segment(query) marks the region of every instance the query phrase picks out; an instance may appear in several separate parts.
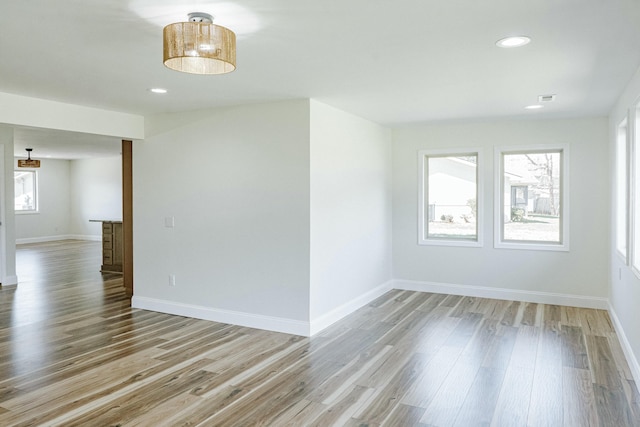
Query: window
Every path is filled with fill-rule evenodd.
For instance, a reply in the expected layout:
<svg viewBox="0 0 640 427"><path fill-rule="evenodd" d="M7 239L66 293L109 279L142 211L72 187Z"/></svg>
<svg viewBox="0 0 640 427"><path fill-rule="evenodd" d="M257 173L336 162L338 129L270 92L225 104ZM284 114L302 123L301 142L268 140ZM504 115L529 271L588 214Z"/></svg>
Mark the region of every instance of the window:
<svg viewBox="0 0 640 427"><path fill-rule="evenodd" d="M626 264L627 256L627 248L628 224L627 220L628 204L628 177L627 132L627 120L625 119L618 127L616 143L615 164L615 247L620 256L622 256Z"/></svg>
<svg viewBox="0 0 640 427"><path fill-rule="evenodd" d="M637 275L640 275L640 169L640 146L638 146L638 126L640 126L640 104L638 104L632 113L631 117L635 116L635 132L629 132L630 128L629 124L626 120L622 123L628 123L625 127L625 134L631 136L631 145L630 143L631 150L630 159L632 162L632 184L633 192L631 200L633 200L631 208L631 221L633 221L631 236L632 240L631 245L631 261L633 269ZM618 128L618 141L620 138L621 129Z"/></svg>
<svg viewBox="0 0 640 427"><path fill-rule="evenodd" d="M495 228L496 232L495 246L499 248L565 250L569 249L567 220L568 216L568 200L566 196L568 185L568 146L525 147L521 149L496 150L496 202Z"/></svg>
<svg viewBox="0 0 640 427"><path fill-rule="evenodd" d="M14 171L14 177L15 195L14 204L16 212L37 212L37 178L36 171L30 170L21 170L17 171Z"/></svg>
<svg viewBox="0 0 640 427"><path fill-rule="evenodd" d="M451 245L456 246L481 246L481 204L478 196L481 192L481 182L479 178L480 156L478 152L470 150L452 151L430 151L424 150L419 152L420 189L419 194L419 244Z"/></svg>

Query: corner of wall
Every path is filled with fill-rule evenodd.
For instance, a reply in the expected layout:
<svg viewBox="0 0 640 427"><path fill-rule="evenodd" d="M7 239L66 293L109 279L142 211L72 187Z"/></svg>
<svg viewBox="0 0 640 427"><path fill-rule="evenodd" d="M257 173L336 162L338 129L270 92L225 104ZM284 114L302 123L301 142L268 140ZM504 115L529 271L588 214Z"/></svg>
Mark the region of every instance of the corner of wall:
<svg viewBox="0 0 640 427"><path fill-rule="evenodd" d="M311 320L309 328L310 328L310 335L312 336L349 315L392 289L392 281L388 281L366 293L355 298L326 313Z"/></svg>

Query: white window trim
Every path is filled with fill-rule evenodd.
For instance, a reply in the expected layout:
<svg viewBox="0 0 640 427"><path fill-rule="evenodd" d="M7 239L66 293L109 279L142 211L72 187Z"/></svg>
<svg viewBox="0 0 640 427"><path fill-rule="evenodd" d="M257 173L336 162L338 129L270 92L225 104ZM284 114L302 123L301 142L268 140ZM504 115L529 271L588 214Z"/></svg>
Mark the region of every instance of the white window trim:
<svg viewBox="0 0 640 427"><path fill-rule="evenodd" d="M14 213L18 215L28 215L39 214L40 205L39 204L39 174L37 169L28 169L24 168L22 171L34 172L34 177L35 183L34 181L35 205L35 209L31 210L15 210L14 206ZM14 173L21 171L18 169L14 169ZM15 180L14 183L15 186Z"/></svg>
<svg viewBox="0 0 640 427"><path fill-rule="evenodd" d="M535 250L552 251L569 251L570 208L569 201L570 183L569 154L569 144L562 143L549 144L514 146L496 146L494 152L494 248L501 249ZM561 223L561 243L517 241L502 241L502 226L503 186L502 177L503 173L502 154L515 154L533 151L554 151L562 150L562 158L560 182L560 205L562 222Z"/></svg>
<svg viewBox="0 0 640 427"><path fill-rule="evenodd" d="M626 136L625 147L626 151L625 164L626 188L625 206L626 220L625 226L626 254L618 250L616 241L618 232L617 213L615 210L618 206L618 200L614 200L614 251L620 260L626 265L631 264L631 215L632 213L630 208L632 199L632 179L631 175L632 171L631 166L633 151L631 133L635 129L634 120L629 119L632 112L628 111L627 117L620 121L616 127L614 154L614 169L615 171L614 186L618 185L617 184L618 142L619 130L626 121ZM617 192L614 187L613 195L614 199L616 199Z"/></svg>
<svg viewBox="0 0 640 427"><path fill-rule="evenodd" d="M640 110L640 98L637 98L632 107L628 109L626 118L627 124L628 174L628 192L627 229L627 253L628 259L626 265L628 265L637 278L640 279L640 272L634 263L636 251L640 250L640 242L635 240L636 230L640 225L636 223L636 193L637 189L636 180L639 176L638 168L639 166L636 161L636 155L639 148L638 133L636 116ZM614 244L614 251L619 254ZM616 126L616 139L618 129Z"/></svg>
<svg viewBox="0 0 640 427"><path fill-rule="evenodd" d="M480 147L470 148L432 149L418 151L418 178L419 182L418 189L418 245L435 246L476 247L483 247L483 220L484 216L483 201L483 175L484 171L483 164L483 155ZM473 154L477 155L476 174L476 209L477 215L476 220L477 232L477 236L476 240L436 239L427 239L425 236L424 216L425 196L425 160L426 156L460 155Z"/></svg>

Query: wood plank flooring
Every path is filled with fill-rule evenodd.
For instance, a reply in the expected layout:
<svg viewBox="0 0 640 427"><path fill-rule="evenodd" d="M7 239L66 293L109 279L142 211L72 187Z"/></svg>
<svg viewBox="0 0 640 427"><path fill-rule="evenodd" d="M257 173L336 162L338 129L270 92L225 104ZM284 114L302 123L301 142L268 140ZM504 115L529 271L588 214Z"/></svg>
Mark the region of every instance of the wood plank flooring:
<svg viewBox="0 0 640 427"><path fill-rule="evenodd" d="M528 426L640 426L640 396L606 311L405 291L390 292L312 338L308 338L131 309L118 275L100 275L100 242L68 241L18 246L19 287L0 289L0 426L12 426Z"/></svg>

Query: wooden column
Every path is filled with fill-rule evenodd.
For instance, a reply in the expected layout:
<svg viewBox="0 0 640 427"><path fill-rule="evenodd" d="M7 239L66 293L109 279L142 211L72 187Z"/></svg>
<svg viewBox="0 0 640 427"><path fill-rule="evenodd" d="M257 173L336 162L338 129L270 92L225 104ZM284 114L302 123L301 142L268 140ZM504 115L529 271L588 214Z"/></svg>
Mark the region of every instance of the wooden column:
<svg viewBox="0 0 640 427"><path fill-rule="evenodd" d="M123 226L123 282L127 295L131 297L133 294L133 206L132 167L132 140L122 140L122 182L123 188L122 192L123 200L123 214L122 218Z"/></svg>

